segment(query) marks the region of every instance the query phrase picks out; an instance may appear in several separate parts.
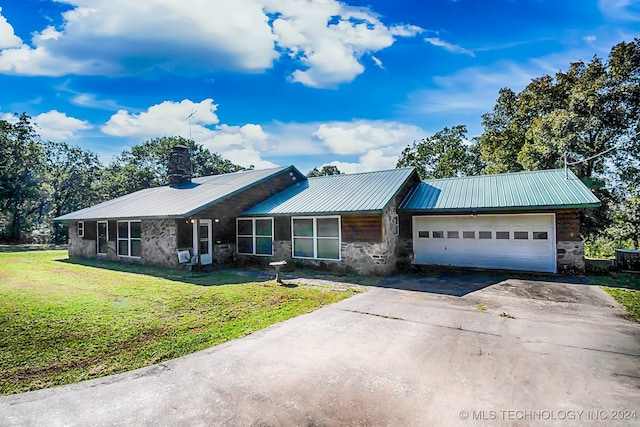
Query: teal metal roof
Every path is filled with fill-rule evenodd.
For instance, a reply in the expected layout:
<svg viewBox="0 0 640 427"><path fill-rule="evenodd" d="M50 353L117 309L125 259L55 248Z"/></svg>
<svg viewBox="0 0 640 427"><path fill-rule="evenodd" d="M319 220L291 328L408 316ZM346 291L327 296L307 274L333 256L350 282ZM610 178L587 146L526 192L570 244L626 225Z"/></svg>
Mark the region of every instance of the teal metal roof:
<svg viewBox="0 0 640 427"><path fill-rule="evenodd" d="M403 187L408 180L415 172L414 167L365 173L335 175L312 178L288 188L281 192L245 211L242 215L249 216L307 215L312 214L317 215L341 213L352 213L381 212Z"/></svg>
<svg viewBox="0 0 640 427"><path fill-rule="evenodd" d="M186 183L175 186L165 186L145 189L55 218L55 220L77 220L124 219L179 218L185 218L214 204L265 181L279 174L288 172L292 179L292 183L307 179L293 166L260 170L253 170L194 178L191 183Z"/></svg>
<svg viewBox="0 0 640 427"><path fill-rule="evenodd" d="M412 212L449 212L464 211L546 209L584 208L597 206L601 203L586 186L569 170L565 179L565 170L551 170L526 172L431 180L423 181L410 192L400 206L400 210Z"/></svg>

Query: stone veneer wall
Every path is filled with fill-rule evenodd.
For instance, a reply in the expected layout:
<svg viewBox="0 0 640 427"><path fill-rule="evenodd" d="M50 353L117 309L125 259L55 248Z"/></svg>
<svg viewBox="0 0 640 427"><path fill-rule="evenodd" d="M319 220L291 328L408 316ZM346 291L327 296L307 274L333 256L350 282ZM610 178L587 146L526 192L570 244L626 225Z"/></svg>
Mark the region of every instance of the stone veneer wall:
<svg viewBox="0 0 640 427"><path fill-rule="evenodd" d="M221 264L226 264L233 263L235 259L235 244L215 244L213 248L213 252L214 262Z"/></svg>
<svg viewBox="0 0 640 427"><path fill-rule="evenodd" d="M96 257L96 240L86 240L83 238L77 236L77 222L69 222L69 240L68 253L70 258L77 257L82 257L87 258Z"/></svg>
<svg viewBox="0 0 640 427"><path fill-rule="evenodd" d="M163 219L159 220L142 220L141 223L142 256L140 261L144 264L151 264L166 267L175 267L178 265L177 252L177 228L176 221L172 219ZM122 260L128 260L131 258L122 258Z"/></svg>
<svg viewBox="0 0 640 427"><path fill-rule="evenodd" d="M557 259L557 269L559 274L583 274L585 270L584 243L580 241L560 241L556 243Z"/></svg>

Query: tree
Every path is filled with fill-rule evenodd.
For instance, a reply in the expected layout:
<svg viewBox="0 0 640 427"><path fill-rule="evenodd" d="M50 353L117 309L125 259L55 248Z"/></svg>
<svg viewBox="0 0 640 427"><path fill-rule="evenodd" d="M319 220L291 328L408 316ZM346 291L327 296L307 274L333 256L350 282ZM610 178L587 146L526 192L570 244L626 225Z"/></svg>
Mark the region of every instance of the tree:
<svg viewBox="0 0 640 427"><path fill-rule="evenodd" d="M619 203L614 205L612 217L612 227L609 228L609 233L615 241L619 242L632 241L633 249L638 250L640 247L640 192L634 191L632 194L627 196Z"/></svg>
<svg viewBox="0 0 640 427"><path fill-rule="evenodd" d="M396 166L397 168L411 166L415 167L421 179L456 177L479 173L482 168L477 151L473 144L468 143L466 137L466 126L458 125L451 128L446 127L433 135L406 147L402 152Z"/></svg>
<svg viewBox="0 0 640 427"><path fill-rule="evenodd" d="M335 166L333 165L325 165L319 170L315 167L310 171L308 172L307 177L316 177L332 175L339 175L343 173Z"/></svg>
<svg viewBox="0 0 640 427"><path fill-rule="evenodd" d="M15 124L0 119L0 202L1 238L6 241L17 243L22 241L26 231L30 229L33 221L32 214L42 210L46 201L41 190L41 185L45 168L44 163L44 151L30 117L22 113Z"/></svg>
<svg viewBox="0 0 640 427"><path fill-rule="evenodd" d="M176 145L183 145L189 148L192 166L192 175L195 177L213 175L239 171L245 169L210 151L201 145L184 138L175 136L151 139L124 151L112 161L110 165L104 169L101 179L101 194L103 198L108 199L131 193L139 190L168 184L168 165L170 149Z"/></svg>
<svg viewBox="0 0 640 427"><path fill-rule="evenodd" d="M91 205L101 201L100 197L96 190L96 184L100 176L102 166L95 153L76 147L72 147L65 143L57 142L48 142L43 144L45 151L45 160L46 170L43 188L47 193L47 208L40 220L50 224L52 219L62 215ZM67 230L64 224L57 223L53 225L53 243L63 243L66 239Z"/></svg>

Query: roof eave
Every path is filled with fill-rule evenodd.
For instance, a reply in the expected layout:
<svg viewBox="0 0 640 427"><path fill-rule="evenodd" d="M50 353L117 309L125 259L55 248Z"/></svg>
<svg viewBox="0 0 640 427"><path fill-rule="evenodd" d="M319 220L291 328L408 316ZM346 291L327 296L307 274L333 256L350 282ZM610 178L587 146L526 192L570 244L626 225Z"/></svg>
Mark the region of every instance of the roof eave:
<svg viewBox="0 0 640 427"><path fill-rule="evenodd" d="M509 207L479 207L449 208L436 208L420 209L400 208L399 211L409 213L453 213L468 212L472 213L479 212L495 212L518 211L545 210L558 210L579 209L599 207L602 203L581 203L583 204L560 205L521 206Z"/></svg>

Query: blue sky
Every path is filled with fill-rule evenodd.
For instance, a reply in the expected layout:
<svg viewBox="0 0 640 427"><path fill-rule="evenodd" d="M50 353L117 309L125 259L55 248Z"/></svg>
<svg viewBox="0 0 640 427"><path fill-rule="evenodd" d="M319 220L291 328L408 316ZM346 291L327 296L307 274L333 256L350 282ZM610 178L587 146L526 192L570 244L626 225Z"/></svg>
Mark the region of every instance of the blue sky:
<svg viewBox="0 0 640 427"><path fill-rule="evenodd" d="M260 168L294 164L304 173L316 166L335 164L345 173L392 168L404 147L447 126L467 124L470 138L481 133L481 115L491 110L501 86L520 91L532 78L566 69L571 61L588 61L595 55L605 58L613 45L640 36L640 2L631 0L377 0L340 2L332 0L70 0L0 0L0 118L10 120L14 112L31 114L45 139L64 141L97 152L105 163L124 149L154 137L177 135L189 137L238 164Z"/></svg>

